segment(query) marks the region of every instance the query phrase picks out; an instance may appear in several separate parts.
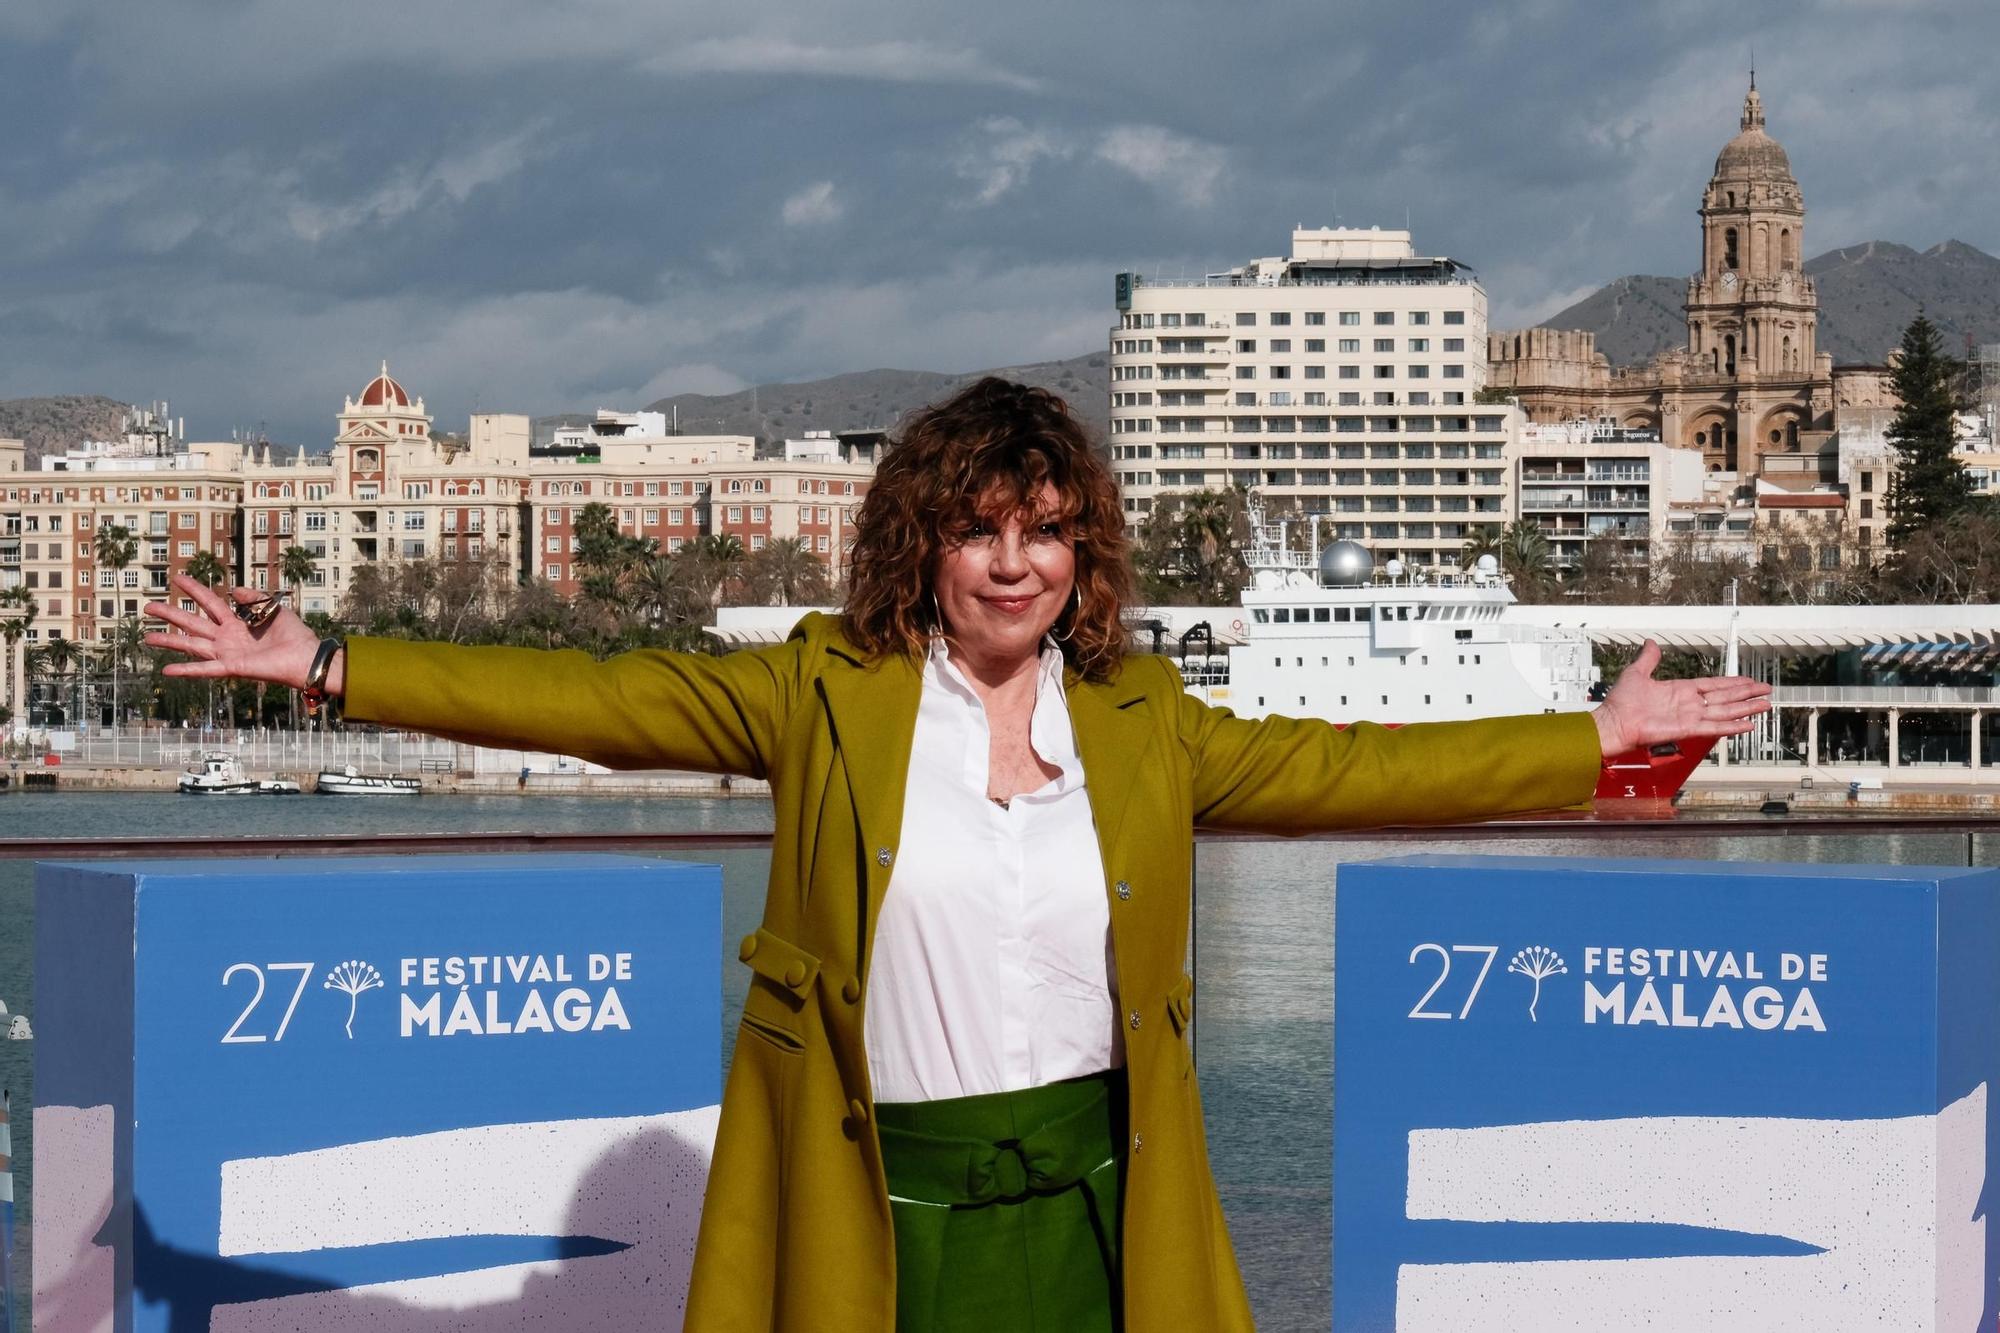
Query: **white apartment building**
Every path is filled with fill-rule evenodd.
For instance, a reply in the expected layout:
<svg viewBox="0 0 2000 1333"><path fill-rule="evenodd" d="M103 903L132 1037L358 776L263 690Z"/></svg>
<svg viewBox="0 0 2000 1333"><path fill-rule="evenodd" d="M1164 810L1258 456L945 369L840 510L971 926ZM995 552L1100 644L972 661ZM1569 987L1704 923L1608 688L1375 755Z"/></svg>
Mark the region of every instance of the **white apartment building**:
<svg viewBox="0 0 2000 1333"><path fill-rule="evenodd" d="M1620 427L1610 420L1582 420L1558 425L1521 424L1516 428L1512 453L1517 484L1514 508L1520 518L1535 521L1548 539L1555 565L1566 568L1576 566L1590 542L1614 541L1622 558L1647 560L1653 542L1667 535L1672 505L1696 506L1703 498L1704 466L1701 451L1667 447L1656 430ZM1684 515L1691 531L1696 520L1692 512Z"/></svg>
<svg viewBox="0 0 2000 1333"><path fill-rule="evenodd" d="M1455 566L1474 527L1510 519L1509 408L1474 404L1485 379L1486 296L1472 273L1452 258L1418 256L1408 231L1326 227L1293 231L1292 254L1189 280L1125 273L1117 276L1118 323L1111 329L1111 452L1133 532L1163 494L1255 485L1273 508L1329 516L1332 533L1414 566Z"/></svg>

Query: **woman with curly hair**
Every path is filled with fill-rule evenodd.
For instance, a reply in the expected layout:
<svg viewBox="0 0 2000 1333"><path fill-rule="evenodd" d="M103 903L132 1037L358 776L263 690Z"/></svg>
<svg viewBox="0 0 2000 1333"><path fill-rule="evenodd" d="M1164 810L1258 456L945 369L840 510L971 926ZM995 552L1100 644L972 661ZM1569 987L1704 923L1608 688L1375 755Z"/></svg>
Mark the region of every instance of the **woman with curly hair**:
<svg viewBox="0 0 2000 1333"><path fill-rule="evenodd" d="M1194 982L1185 974L1193 827L1296 832L1414 820L1448 821L1563 807L1590 797L1603 754L1686 737L1738 734L1765 708L1764 687L1739 678L1657 683L1641 662L1594 712L1386 729L1281 718L1245 721L1188 697L1166 658L1127 654L1131 581L1118 492L1082 427L1055 395L988 378L911 417L892 444L860 511L844 613L806 616L783 646L719 657L640 650L597 663L582 653L320 638L288 611L251 626L236 612L262 597L177 583L200 609L147 608L172 628L147 642L187 654L174 676L241 676L344 696L347 716L492 745L561 751L615 767L681 767L769 779L776 816L763 924L740 948L751 976L709 1179L685 1327L696 1330L1239 1330L1252 1325L1207 1161L1189 1038ZM1486 779L1444 788L1421 778L1449 767Z"/></svg>

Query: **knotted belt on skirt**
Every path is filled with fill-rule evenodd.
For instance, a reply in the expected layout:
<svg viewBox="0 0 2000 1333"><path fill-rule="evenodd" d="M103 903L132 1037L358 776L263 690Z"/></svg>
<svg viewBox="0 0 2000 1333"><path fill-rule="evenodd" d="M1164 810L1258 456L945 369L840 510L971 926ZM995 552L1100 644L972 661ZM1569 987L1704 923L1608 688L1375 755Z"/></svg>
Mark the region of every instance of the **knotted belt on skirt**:
<svg viewBox="0 0 2000 1333"><path fill-rule="evenodd" d="M891 1200L897 1263L898 1333L939 1333L974 1329L994 1333L1113 1333L1121 1326L1118 1271L1119 1200L1127 1135L1124 1071L1117 1070L1026 1090L927 1102L877 1104L876 1117Z"/></svg>

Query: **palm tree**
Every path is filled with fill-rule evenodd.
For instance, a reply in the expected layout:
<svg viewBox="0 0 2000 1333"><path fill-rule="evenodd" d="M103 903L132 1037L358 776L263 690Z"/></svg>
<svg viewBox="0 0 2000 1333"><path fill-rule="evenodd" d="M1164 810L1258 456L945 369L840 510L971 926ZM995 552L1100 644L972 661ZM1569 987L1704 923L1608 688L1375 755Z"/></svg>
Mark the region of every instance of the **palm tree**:
<svg viewBox="0 0 2000 1333"><path fill-rule="evenodd" d="M135 560L137 552L137 540L131 531L121 524L105 523L98 527L94 540L94 557L99 570L99 587L103 586L102 571L107 568L119 576ZM112 709L115 747L117 730L122 723L120 684L118 657L114 651L113 669ZM112 581L114 613L119 606L120 578L114 577Z"/></svg>
<svg viewBox="0 0 2000 1333"><path fill-rule="evenodd" d="M56 685L55 696L59 701L63 695L63 687L79 657L78 649L74 641L61 637L53 637L38 650L31 650L30 677L42 677L50 680Z"/></svg>
<svg viewBox="0 0 2000 1333"><path fill-rule="evenodd" d="M8 703L9 709L26 719L26 654L19 645L37 614L38 606L36 597L23 586L0 590L0 636L4 636L10 661Z"/></svg>
<svg viewBox="0 0 2000 1333"><path fill-rule="evenodd" d="M283 581L291 587L293 595L293 605L295 609L303 607L299 589L317 573L317 561L312 552L303 546L294 545L285 549L280 555L280 574Z"/></svg>
<svg viewBox="0 0 2000 1333"><path fill-rule="evenodd" d="M686 544L678 558L686 563L691 583L703 592L702 600L711 608L722 603L733 591L747 555L741 537L724 533L698 538Z"/></svg>
<svg viewBox="0 0 2000 1333"><path fill-rule="evenodd" d="M778 538L769 542L764 549L750 556L744 565L744 579L752 599L762 604L809 605L825 602L831 594L826 564L812 552L808 538Z"/></svg>
<svg viewBox="0 0 2000 1333"><path fill-rule="evenodd" d="M189 560L183 571L186 576L211 588L220 586L231 578L231 573L218 556L205 548L196 552Z"/></svg>
<svg viewBox="0 0 2000 1333"><path fill-rule="evenodd" d="M296 544L286 548L280 555L279 577L291 587L293 608L303 614L303 601L300 591L302 585L313 577L317 570L317 562L311 550ZM296 728L297 714L297 691L288 689L288 700L292 723Z"/></svg>

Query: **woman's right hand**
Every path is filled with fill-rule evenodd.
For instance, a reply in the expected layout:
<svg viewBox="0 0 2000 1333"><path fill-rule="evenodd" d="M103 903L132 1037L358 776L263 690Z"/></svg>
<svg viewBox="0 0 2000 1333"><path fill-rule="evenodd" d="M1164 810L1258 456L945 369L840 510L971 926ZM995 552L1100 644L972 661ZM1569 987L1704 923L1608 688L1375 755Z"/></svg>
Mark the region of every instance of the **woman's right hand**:
<svg viewBox="0 0 2000 1333"><path fill-rule="evenodd" d="M201 678L245 678L293 688L304 688L321 638L290 608L282 608L260 629L254 629L235 613L234 606L264 601L266 593L236 586L226 595L183 575L174 575L172 585L196 604L193 612L165 603L148 603L144 614L172 628L148 632L144 641L150 647L184 654L187 660L173 661L164 666L165 675ZM330 672L327 693L340 694L338 675Z"/></svg>

